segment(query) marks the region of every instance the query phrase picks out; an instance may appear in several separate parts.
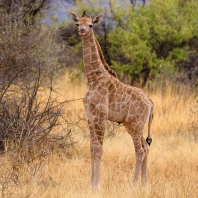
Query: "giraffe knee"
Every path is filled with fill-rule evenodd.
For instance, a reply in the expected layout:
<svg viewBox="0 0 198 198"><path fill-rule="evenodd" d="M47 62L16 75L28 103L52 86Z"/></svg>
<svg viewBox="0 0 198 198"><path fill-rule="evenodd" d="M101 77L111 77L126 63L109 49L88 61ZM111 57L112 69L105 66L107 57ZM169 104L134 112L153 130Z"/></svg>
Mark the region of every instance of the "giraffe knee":
<svg viewBox="0 0 198 198"><path fill-rule="evenodd" d="M91 158L101 158L103 151L102 146L100 145L94 145L90 147L91 153Z"/></svg>
<svg viewBox="0 0 198 198"><path fill-rule="evenodd" d="M142 162L146 155L146 153L144 149L142 147L142 149L137 151L136 154L137 161Z"/></svg>

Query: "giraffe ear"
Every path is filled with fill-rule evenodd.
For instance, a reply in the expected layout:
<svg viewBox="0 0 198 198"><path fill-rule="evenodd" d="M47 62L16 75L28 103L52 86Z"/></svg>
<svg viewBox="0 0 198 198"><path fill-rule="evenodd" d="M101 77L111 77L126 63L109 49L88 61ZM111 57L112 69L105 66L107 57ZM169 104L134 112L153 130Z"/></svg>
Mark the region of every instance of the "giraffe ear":
<svg viewBox="0 0 198 198"><path fill-rule="evenodd" d="M100 24L103 18L103 15L98 15L100 16L96 16L93 20L93 24L96 25Z"/></svg>
<svg viewBox="0 0 198 198"><path fill-rule="evenodd" d="M75 23L78 22L79 18L77 15L71 12L70 11L70 16L74 23L75 21Z"/></svg>

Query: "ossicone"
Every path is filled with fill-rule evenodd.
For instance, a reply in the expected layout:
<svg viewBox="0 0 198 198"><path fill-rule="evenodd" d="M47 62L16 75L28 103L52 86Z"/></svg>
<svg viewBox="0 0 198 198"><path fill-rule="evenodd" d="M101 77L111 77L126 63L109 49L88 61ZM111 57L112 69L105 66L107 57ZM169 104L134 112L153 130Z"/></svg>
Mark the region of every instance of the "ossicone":
<svg viewBox="0 0 198 198"><path fill-rule="evenodd" d="M86 17L91 18L91 16L90 15L85 12L87 11L84 11L81 17Z"/></svg>

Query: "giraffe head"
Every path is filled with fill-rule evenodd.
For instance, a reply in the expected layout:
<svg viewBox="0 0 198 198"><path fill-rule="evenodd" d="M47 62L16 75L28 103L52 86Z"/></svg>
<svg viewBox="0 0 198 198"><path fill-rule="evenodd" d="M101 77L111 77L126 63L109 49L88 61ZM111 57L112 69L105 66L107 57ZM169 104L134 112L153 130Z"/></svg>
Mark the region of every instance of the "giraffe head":
<svg viewBox="0 0 198 198"><path fill-rule="evenodd" d="M83 15L80 17L79 17L75 14L74 13L70 13L70 15L72 19L78 28L79 34L81 36L87 35L91 30L93 26L98 25L102 20L103 16L102 15L96 16L93 20L90 15L89 15L84 12L83 11Z"/></svg>

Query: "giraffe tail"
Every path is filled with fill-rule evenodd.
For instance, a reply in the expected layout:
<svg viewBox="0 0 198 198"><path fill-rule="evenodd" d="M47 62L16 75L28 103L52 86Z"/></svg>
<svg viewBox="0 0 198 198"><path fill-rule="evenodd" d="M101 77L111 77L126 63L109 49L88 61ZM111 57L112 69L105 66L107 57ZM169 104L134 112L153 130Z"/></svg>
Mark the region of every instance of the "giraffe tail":
<svg viewBox="0 0 198 198"><path fill-rule="evenodd" d="M153 118L153 107L152 105L149 117L148 126L148 138L147 136L146 141L148 144L150 146L152 142L152 139L150 134L150 130Z"/></svg>

